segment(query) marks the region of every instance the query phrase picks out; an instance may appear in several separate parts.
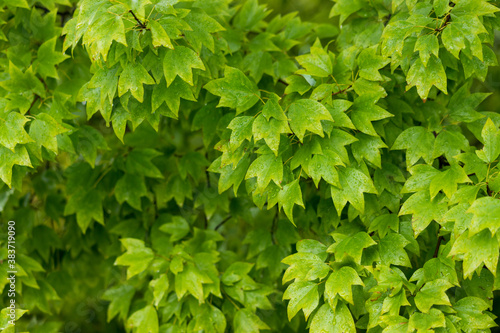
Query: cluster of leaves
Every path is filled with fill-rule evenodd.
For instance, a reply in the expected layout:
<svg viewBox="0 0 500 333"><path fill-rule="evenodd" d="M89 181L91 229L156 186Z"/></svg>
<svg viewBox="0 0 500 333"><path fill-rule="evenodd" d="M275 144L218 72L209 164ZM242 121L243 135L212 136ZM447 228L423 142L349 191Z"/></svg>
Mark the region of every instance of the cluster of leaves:
<svg viewBox="0 0 500 333"><path fill-rule="evenodd" d="M394 0L390 1L336 0L327 23L303 22L296 13L274 15L256 0L237 1L149 0L1 0L0 77L0 210L3 221L16 220L17 301L20 332L123 331L138 333L179 332L299 332L407 332L486 332L497 324L492 310L500 285L499 247L500 237L500 114L476 110L488 94L471 92L472 83L485 80L489 66L496 65L496 55L491 47L500 22L496 6L483 0ZM7 264L1 264L0 287L7 300ZM0 327L6 326L7 311L3 309ZM0 260L7 259L7 248L2 245ZM10 325L2 333L14 331Z"/></svg>

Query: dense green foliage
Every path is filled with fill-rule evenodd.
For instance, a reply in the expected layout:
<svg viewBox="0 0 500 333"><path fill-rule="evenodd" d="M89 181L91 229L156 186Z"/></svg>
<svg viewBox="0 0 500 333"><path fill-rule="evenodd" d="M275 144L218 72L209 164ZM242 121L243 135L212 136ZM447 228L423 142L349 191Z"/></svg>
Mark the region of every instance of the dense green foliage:
<svg viewBox="0 0 500 333"><path fill-rule="evenodd" d="M500 19L496 5L484 0L362 0L309 1L306 18L299 13L272 12L256 0L0 0L0 220L0 285L2 304L9 304L7 221L15 221L17 326L7 325L9 309L1 311L0 332L29 332L277 332L489 332L495 325L500 287L499 243L500 239L500 113L482 110L489 93L477 91L498 59L493 47ZM277 10L286 1L272 1L270 5Z"/></svg>

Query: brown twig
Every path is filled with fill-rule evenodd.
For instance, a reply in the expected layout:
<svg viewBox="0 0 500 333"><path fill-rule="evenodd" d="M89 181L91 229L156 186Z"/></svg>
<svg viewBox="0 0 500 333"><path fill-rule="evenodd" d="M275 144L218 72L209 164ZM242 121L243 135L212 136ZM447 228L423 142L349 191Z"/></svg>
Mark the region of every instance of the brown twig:
<svg viewBox="0 0 500 333"><path fill-rule="evenodd" d="M129 11L133 16L135 20L136 20L138 24L141 29L145 29L147 28L145 24L138 18L137 17L135 14L132 10L129 10Z"/></svg>
<svg viewBox="0 0 500 333"><path fill-rule="evenodd" d="M350 85L344 89L337 92L332 93L332 96L335 95L339 94L344 93L353 86L351 85Z"/></svg>

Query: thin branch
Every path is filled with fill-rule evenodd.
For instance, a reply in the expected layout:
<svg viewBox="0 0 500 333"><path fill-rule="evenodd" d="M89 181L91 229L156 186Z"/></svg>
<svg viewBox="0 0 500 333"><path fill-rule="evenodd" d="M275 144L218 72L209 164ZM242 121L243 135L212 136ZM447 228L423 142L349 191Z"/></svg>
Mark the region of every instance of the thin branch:
<svg viewBox="0 0 500 333"><path fill-rule="evenodd" d="M138 24L142 29L146 29L147 28L145 24L138 18L137 17L133 11L131 10L128 11L133 15L133 16L135 20L136 20Z"/></svg>
<svg viewBox="0 0 500 333"><path fill-rule="evenodd" d="M332 93L332 96L335 95L339 94L344 93L353 86L351 85L350 85L344 89L337 92Z"/></svg>
<svg viewBox="0 0 500 333"><path fill-rule="evenodd" d="M433 258L437 258L440 246L443 239L443 236L439 236L437 242L435 250L433 257Z"/></svg>
<svg viewBox="0 0 500 333"><path fill-rule="evenodd" d="M230 215L223 220L216 226L214 230L217 230L224 224L233 217Z"/></svg>

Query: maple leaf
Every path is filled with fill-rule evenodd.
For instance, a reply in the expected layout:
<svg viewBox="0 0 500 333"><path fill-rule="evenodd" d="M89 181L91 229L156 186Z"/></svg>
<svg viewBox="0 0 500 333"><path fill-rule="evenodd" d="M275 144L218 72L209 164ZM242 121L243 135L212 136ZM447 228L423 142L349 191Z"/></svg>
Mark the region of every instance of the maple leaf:
<svg viewBox="0 0 500 333"><path fill-rule="evenodd" d="M29 135L35 142L34 144L38 147L38 151L37 155L41 158L41 147L43 146L49 150L57 154L58 150L57 135L68 132L68 130L64 127L52 117L46 113L40 113L31 123L29 131Z"/></svg>
<svg viewBox="0 0 500 333"><path fill-rule="evenodd" d="M20 144L24 144L35 141L28 134L25 130L24 125L30 120L18 112L9 112L4 119L4 120L0 125L0 144L14 152L17 145Z"/></svg>
<svg viewBox="0 0 500 333"><path fill-rule="evenodd" d="M414 62L409 71L407 77L407 90L414 86L416 86L418 94L424 101L427 99L430 89L435 86L444 93L447 94L447 78L441 60L435 56L431 56L426 66L419 57L415 62Z"/></svg>
<svg viewBox="0 0 500 333"><path fill-rule="evenodd" d="M152 20L150 21L149 21L148 25L151 31L152 38L152 42L153 46L157 47L164 46L171 49L175 49L167 33L160 23L158 21ZM157 4L157 6L159 5L161 4Z"/></svg>
<svg viewBox="0 0 500 333"><path fill-rule="evenodd" d="M354 259L355 262L359 264L361 263L361 259L364 249L376 245L372 238L365 232L359 232L351 236L349 236L342 240L337 244L336 243L334 249L335 257L336 261L342 261L344 257L349 256Z"/></svg>
<svg viewBox="0 0 500 333"><path fill-rule="evenodd" d="M353 268L348 266L345 266L340 269L332 273L326 282L325 287L325 292L328 298L329 304L334 304L333 300L337 294L345 300L351 304L354 304L353 299L353 295L351 287L354 285L359 285L364 286L363 282L360 278L358 274Z"/></svg>
<svg viewBox="0 0 500 333"><path fill-rule="evenodd" d="M288 117L290 120L290 126L292 130L302 143L303 141L306 130L323 137L323 129L321 124L321 120L326 120L333 121L332 116L324 106L318 102L308 99L300 99L291 104L288 110Z"/></svg>
<svg viewBox="0 0 500 333"><path fill-rule="evenodd" d="M205 66L198 55L194 51L189 48L181 46L177 46L172 50L167 51L163 60L163 66L164 74L167 84L167 88L173 81L177 75L190 85L193 85L193 79L192 70L195 69L205 70Z"/></svg>
<svg viewBox="0 0 500 333"><path fill-rule="evenodd" d="M287 313L290 321L300 310L303 310L305 318L307 319L311 313L315 310L318 305L319 301L318 285L313 282L301 281L297 281L288 286L288 287L283 295L283 299L289 299L290 301L287 308Z"/></svg>
<svg viewBox="0 0 500 333"><path fill-rule="evenodd" d="M190 88L186 82L179 77L178 77L167 87L164 77L158 84L154 86L152 94L152 111L156 111L160 108L160 112L165 115L169 115L170 117L177 118L180 106L180 99L182 98L189 101L196 101ZM165 103L169 109L170 113L164 112L160 107Z"/></svg>
<svg viewBox="0 0 500 333"><path fill-rule="evenodd" d="M310 53L298 56L296 59L299 63L299 64L306 69L297 71L297 74L307 74L320 77L328 77L332 72L332 61L330 57L326 51L322 47L318 38L311 48Z"/></svg>
<svg viewBox="0 0 500 333"><path fill-rule="evenodd" d="M123 71L120 76L118 83L118 95L121 96L130 90L131 94L140 102L143 102L144 91L143 84L155 84L154 80L142 65L137 63L129 63Z"/></svg>
<svg viewBox="0 0 500 333"><path fill-rule="evenodd" d="M439 195L431 199L429 191L419 191L406 200L400 209L399 216L408 214L412 214L412 226L416 238L433 220L437 221L441 221L446 211L447 204Z"/></svg>
<svg viewBox="0 0 500 333"><path fill-rule="evenodd" d="M274 154L265 154L256 158L249 167L245 177L246 180L253 177L257 177L257 187L258 191L262 193L272 179L276 185L280 186L283 175L283 166L281 156L276 157Z"/></svg>
<svg viewBox="0 0 500 333"><path fill-rule="evenodd" d="M32 167L31 161L25 146L18 146L12 151L4 147L0 147L0 177L4 183L11 187L12 175L12 169L14 165L16 165Z"/></svg>
<svg viewBox="0 0 500 333"><path fill-rule="evenodd" d="M446 294L446 290L454 286L446 280L442 279L437 279L432 281L427 282L418 292L415 297L415 303L418 309L423 312L428 313L430 309L433 305L451 305L448 297Z"/></svg>
<svg viewBox="0 0 500 333"><path fill-rule="evenodd" d="M70 57L62 53L55 51L57 37L55 37L42 44L38 50L37 59L36 65L35 65L37 73L38 73L44 78L50 77L55 78L59 78L55 66L62 62Z"/></svg>
<svg viewBox="0 0 500 333"><path fill-rule="evenodd" d="M293 218L293 208L295 204L305 208L302 198L302 194L298 178L290 183L284 186L283 187L278 194L278 200L279 208L283 207L285 213L292 223L294 223Z"/></svg>
<svg viewBox="0 0 500 333"><path fill-rule="evenodd" d="M491 234L488 228L469 237L469 232L467 231L463 232L455 241L451 250L449 256L460 254L463 254L463 274L464 278L471 277L474 272L475 271L484 264L491 272L496 272L497 264L499 256L499 244L496 236Z"/></svg>
<svg viewBox="0 0 500 333"><path fill-rule="evenodd" d="M352 112L351 118L352 122L357 129L366 134L373 136L378 136L371 122L384 119L393 116L392 114L386 111L382 107L375 105L380 97L376 94L363 94L354 100L354 102L351 108Z"/></svg>
<svg viewBox="0 0 500 333"><path fill-rule="evenodd" d="M466 212L472 214L472 219L469 228L469 236L473 235L480 232L485 229L489 229L492 235L494 235L500 227L500 200L496 199L492 197L483 197L474 201L470 207Z"/></svg>
<svg viewBox="0 0 500 333"><path fill-rule="evenodd" d="M215 45L214 40L211 34L217 32L225 30L216 20L205 13L204 11L193 8L184 19L189 28L184 30L185 37L198 53L200 52L203 45L213 53L215 50Z"/></svg>
<svg viewBox="0 0 500 333"><path fill-rule="evenodd" d="M236 109L236 114L242 113L254 105L259 101L260 94L255 83L251 81L238 69L232 67L226 66L225 71L225 77L220 79L213 80L203 87L211 93L221 97L218 107L228 107Z"/></svg>
<svg viewBox="0 0 500 333"><path fill-rule="evenodd" d="M147 305L143 308L135 312L128 318L127 322L127 326L137 328L136 333L159 333L159 325L157 311L153 305Z"/></svg>
<svg viewBox="0 0 500 333"><path fill-rule="evenodd" d="M363 193L378 193L374 186L372 180L361 171L352 167L347 167L345 168L339 168L338 172L341 188L337 188L333 186L330 186L332 198L338 214L340 216L343 208L348 201L360 212L364 212L365 201Z"/></svg>
<svg viewBox="0 0 500 333"><path fill-rule="evenodd" d="M450 168L435 175L432 179L430 183L430 188L431 201L441 189L446 195L449 199L456 192L458 183L472 182L466 174L463 168L454 163Z"/></svg>
<svg viewBox="0 0 500 333"><path fill-rule="evenodd" d="M432 53L435 57L439 58L439 44L437 36L433 34L428 34L419 37L415 45L415 51L419 51L420 59L424 67L427 67L428 62Z"/></svg>
<svg viewBox="0 0 500 333"><path fill-rule="evenodd" d="M431 164L433 160L434 143L435 139L433 135L423 127L419 126L415 126L407 129L400 134L394 143L391 149L396 150L403 149L407 149L407 166L408 168L416 164L421 157L425 160L426 163Z"/></svg>
<svg viewBox="0 0 500 333"><path fill-rule="evenodd" d="M377 54L378 44L369 48L364 49L359 55L357 59L357 62L360 69L359 75L363 78L373 81L379 81L383 80L382 76L380 75L379 70L385 67L390 61L388 58L378 55Z"/></svg>
<svg viewBox="0 0 500 333"><path fill-rule="evenodd" d="M481 133L481 136L484 143L484 146L482 150L476 152L479 158L480 158L487 163L493 163L500 154L500 131L490 118L488 118L485 124Z"/></svg>
<svg viewBox="0 0 500 333"><path fill-rule="evenodd" d="M64 210L64 215L76 214L77 223L84 234L92 221L92 219L104 225L102 202L101 195L94 189L87 191L78 191L71 196L69 198Z"/></svg>
<svg viewBox="0 0 500 333"><path fill-rule="evenodd" d="M390 265L397 265L402 266L411 267L410 260L406 251L404 247L410 243L403 235L394 233L390 233L384 237L380 240L379 249L381 260L383 264Z"/></svg>

